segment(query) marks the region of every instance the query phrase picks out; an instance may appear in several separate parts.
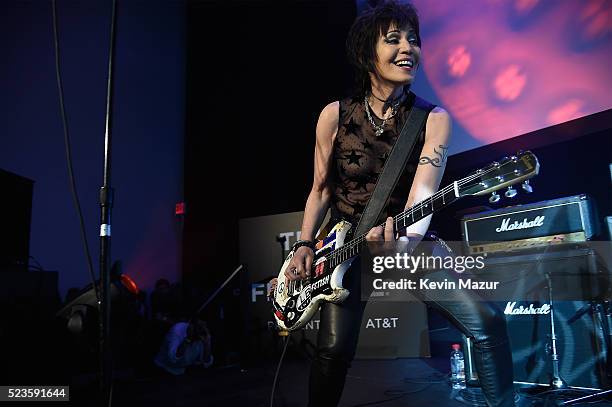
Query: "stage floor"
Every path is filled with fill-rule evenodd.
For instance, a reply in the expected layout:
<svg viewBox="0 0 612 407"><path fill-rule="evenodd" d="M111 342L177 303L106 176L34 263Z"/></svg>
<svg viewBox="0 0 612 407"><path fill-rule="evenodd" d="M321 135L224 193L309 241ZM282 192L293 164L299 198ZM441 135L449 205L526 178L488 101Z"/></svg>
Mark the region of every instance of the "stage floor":
<svg viewBox="0 0 612 407"><path fill-rule="evenodd" d="M199 369L189 371L183 376L170 376L159 371L143 374L117 373L113 393L113 406L148 406L163 405L184 406L215 406L224 407L237 406L264 407L270 405L270 396L277 360L272 360L260 366L243 369L237 366L223 368ZM434 407L484 406L482 402L466 400L479 396L478 389L460 393L453 392L448 381L448 359L439 357L426 359L360 360L354 361L348 375L340 407L376 406L395 407L399 406ZM307 393L308 361L294 359L285 361L282 367L275 398L274 407L306 407ZM72 399L79 405L94 405L88 398L90 391L83 387L71 392ZM523 398L520 405L538 407L545 406L541 399ZM599 402L597 406L612 407L612 402ZM582 403L577 406L592 406L593 404Z"/></svg>

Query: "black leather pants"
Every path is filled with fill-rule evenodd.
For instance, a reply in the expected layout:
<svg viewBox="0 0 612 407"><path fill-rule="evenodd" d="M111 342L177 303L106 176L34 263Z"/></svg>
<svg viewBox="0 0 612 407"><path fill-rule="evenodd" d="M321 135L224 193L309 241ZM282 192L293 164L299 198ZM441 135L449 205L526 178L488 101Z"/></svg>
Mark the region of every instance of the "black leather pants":
<svg viewBox="0 0 612 407"><path fill-rule="evenodd" d="M473 339L475 364L483 392L489 405L493 407L514 407L512 359L503 311L493 304L476 300L470 290L463 290L456 301L434 301L422 292L414 293L429 305L436 308L465 335ZM360 291L359 260L355 260L346 276L343 284L351 293L345 302L338 304L326 303L321 308L319 329L317 343L317 353L311 367L309 387L309 407L335 407L339 402L343 390L347 372L355 353L363 313L366 303L360 300Z"/></svg>

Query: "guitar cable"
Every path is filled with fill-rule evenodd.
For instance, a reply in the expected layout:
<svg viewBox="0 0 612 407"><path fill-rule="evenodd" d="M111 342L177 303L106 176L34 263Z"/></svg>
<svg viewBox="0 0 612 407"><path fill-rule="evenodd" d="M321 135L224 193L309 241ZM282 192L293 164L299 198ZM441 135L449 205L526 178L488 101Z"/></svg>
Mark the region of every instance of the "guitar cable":
<svg viewBox="0 0 612 407"><path fill-rule="evenodd" d="M100 301L99 291L96 283L89 246L86 235L84 221L76 184L73 167L71 144L69 135L68 122L65 109L63 86L60 71L60 55L56 4L56 0L52 0L52 18L56 76L59 98L59 104L64 136L64 141L70 188L73 201L77 214L79 222L80 234L89 274L96 298L98 302Z"/></svg>
<svg viewBox="0 0 612 407"><path fill-rule="evenodd" d="M390 398L352 405L352 407L362 407L379 405L385 403L398 400L407 396L413 394L419 393L429 388L433 383L429 383L418 389L414 390L406 391L399 389L389 389L384 392L384 395Z"/></svg>
<svg viewBox="0 0 612 407"><path fill-rule="evenodd" d="M270 407L273 407L274 398L274 394L275 392L278 379L281 366L289 343L290 337L290 333L288 333L284 338L284 343L285 341L283 348L277 367L275 374L272 388L270 398Z"/></svg>
<svg viewBox="0 0 612 407"><path fill-rule="evenodd" d="M102 312L100 289L97 285L90 251L85 228L85 224L78 194L74 173L72 157L72 151L69 134L68 122L65 108L63 86L61 75L60 62L60 51L58 31L57 11L56 0L52 0L52 23L56 78L58 89L60 113L61 117L64 136L64 142L71 194L78 218L81 239L90 279L98 305L98 309ZM112 53L114 45L114 38L116 11L116 0L112 0L112 10L110 28L110 49L108 71L107 92L106 99L107 113L110 108L111 86L111 73ZM109 393L101 396L106 398L105 403L108 407L112 406L113 395L113 391L112 368L111 367L108 389L103 389ZM102 283L102 275L100 275L100 286Z"/></svg>

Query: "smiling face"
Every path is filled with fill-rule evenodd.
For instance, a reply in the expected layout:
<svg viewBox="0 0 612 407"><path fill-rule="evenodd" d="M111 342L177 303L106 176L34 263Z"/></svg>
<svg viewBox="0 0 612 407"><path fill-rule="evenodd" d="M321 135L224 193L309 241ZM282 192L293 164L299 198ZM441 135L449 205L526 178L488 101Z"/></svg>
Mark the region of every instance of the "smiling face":
<svg viewBox="0 0 612 407"><path fill-rule="evenodd" d="M386 33L381 34L376 44L376 54L377 58L374 63L375 71L370 73L370 78L373 85L382 84L388 85L396 87L410 84L414 80L421 54L421 50L417 34L409 27L405 27L400 29L391 24Z"/></svg>

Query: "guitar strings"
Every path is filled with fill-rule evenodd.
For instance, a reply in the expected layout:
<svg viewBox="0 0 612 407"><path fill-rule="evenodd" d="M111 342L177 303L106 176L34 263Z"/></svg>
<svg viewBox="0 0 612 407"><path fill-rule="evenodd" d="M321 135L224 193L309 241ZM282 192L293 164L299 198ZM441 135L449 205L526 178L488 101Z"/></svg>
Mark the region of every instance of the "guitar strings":
<svg viewBox="0 0 612 407"><path fill-rule="evenodd" d="M453 191L454 187L454 183L448 185L441 190L429 197L407 209L394 217L395 224L397 225L400 220L407 218L412 216L414 220L414 213L418 210L423 211L423 207L427 201L433 202L434 199L443 198L449 192ZM463 185L488 173L497 169L494 167L490 169L482 172L469 175L457 182L457 185ZM365 239L365 235L361 235L361 236L351 241L347 246L354 246L359 244ZM385 227L384 223L378 226Z"/></svg>
<svg viewBox="0 0 612 407"><path fill-rule="evenodd" d="M423 207L427 201L431 202L433 209L433 200L443 197L454 189L455 183L453 183L448 185L431 196L407 209L393 218L396 228L400 221L412 216L414 224L414 215L415 211L420 210L422 215ZM335 260L354 248L365 240L365 234L349 242L345 245L331 252L327 257L331 260ZM457 186L461 186L466 184L495 170L500 168L494 166L489 169L469 175L457 182ZM378 226L385 227L384 223ZM419 218L420 221L423 218ZM347 259L351 257L350 255Z"/></svg>
<svg viewBox="0 0 612 407"><path fill-rule="evenodd" d="M498 170L500 166L493 166L486 170L478 171L473 174L469 175L455 183L450 184L435 193L430 197L423 200L397 215L393 218L396 228L396 230L400 220L404 220L412 216L413 224L425 217L419 218L416 222L414 219L414 214L418 209L423 216L423 207L428 200L431 204L433 214L433 200L442 198L444 203L444 196L448 193L453 191L456 185L461 186L466 184L493 171ZM347 244L329 253L327 257L330 261L335 262L338 257L342 260L342 255L348 252L350 257L350 251L366 240L366 235L364 234L347 243ZM295 292L298 281L301 283L303 280L294 280L287 283L287 294ZM385 223L377 226L385 227ZM453 198L458 200L458 197ZM507 175L507 173L502 175ZM449 203L453 201L452 199Z"/></svg>
<svg viewBox="0 0 612 407"><path fill-rule="evenodd" d="M433 201L442 197L443 201L446 194L454 189L454 182L433 195L407 209L403 212L394 217L394 222L397 230L398 223L412 216L413 224L425 217L423 213L423 208L428 206L427 205L428 200L432 205L433 210ZM465 185L473 180L488 174L490 172L498 169L498 167L492 167L490 169L470 175L457 182L457 185ZM365 240L365 234L350 242L346 247L351 250ZM414 213L420 211L422 216L417 220L414 219ZM385 227L384 223L378 226ZM457 200L457 197L453 198Z"/></svg>

